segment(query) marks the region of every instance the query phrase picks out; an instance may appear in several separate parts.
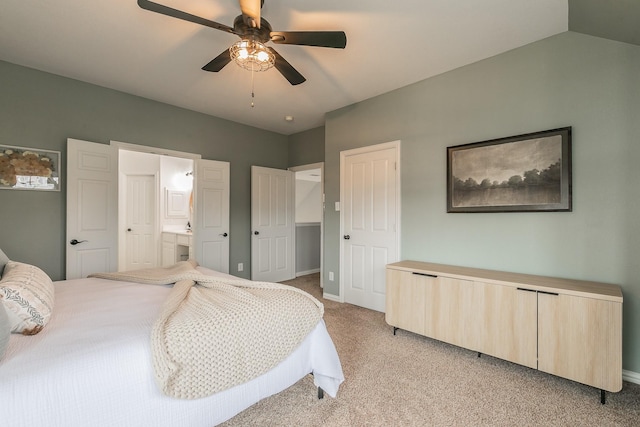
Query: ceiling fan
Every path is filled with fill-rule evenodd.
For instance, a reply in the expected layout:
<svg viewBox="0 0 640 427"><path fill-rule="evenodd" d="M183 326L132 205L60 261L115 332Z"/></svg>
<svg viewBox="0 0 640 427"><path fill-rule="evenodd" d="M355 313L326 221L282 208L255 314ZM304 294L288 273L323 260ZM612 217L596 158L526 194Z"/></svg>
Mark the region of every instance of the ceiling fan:
<svg viewBox="0 0 640 427"><path fill-rule="evenodd" d="M238 0L242 14L236 17L232 27L222 24L166 6L147 0L137 0L138 4L141 8L161 14L206 26L239 36L241 40L237 42L201 68L206 71L217 72L233 60L241 66L252 71L263 71L273 66L293 85L298 85L307 80L274 49L264 45L270 41L277 44L287 44L335 48L346 48L346 34L342 31L272 31L271 24L259 15L265 0Z"/></svg>

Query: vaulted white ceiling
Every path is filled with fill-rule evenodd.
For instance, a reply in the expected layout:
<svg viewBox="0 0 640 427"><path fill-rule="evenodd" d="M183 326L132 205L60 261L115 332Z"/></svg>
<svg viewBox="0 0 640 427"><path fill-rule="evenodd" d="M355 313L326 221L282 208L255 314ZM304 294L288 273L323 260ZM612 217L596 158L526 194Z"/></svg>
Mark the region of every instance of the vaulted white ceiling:
<svg viewBox="0 0 640 427"><path fill-rule="evenodd" d="M200 68L237 40L237 36L140 9L135 0L88 1L84 0L3 0L0 9L0 59L11 62L287 135L323 125L325 113L568 30L568 0L360 0L266 0L262 12L275 31L344 30L348 36L345 50L287 45L271 45L308 80L303 85L291 86L275 69L253 74L231 63L218 73L205 72ZM231 26L239 11L237 0L157 0L163 4ZM286 114L294 117L293 121L285 121ZM253 86L255 95L251 108Z"/></svg>

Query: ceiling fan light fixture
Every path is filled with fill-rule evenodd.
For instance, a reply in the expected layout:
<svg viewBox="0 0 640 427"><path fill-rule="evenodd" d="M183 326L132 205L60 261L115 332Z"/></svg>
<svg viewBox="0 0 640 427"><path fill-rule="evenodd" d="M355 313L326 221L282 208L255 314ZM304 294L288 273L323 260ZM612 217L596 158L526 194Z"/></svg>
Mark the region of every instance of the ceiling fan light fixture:
<svg viewBox="0 0 640 427"><path fill-rule="evenodd" d="M240 66L250 71L265 71L273 67L292 85L298 85L306 81L305 77L301 74L274 49L265 47L265 43L269 42L281 44L345 49L347 41L345 31L273 31L268 21L261 17L260 10L264 4L264 0L239 0L242 13L234 19L232 27L149 0L137 0L138 6L146 10L239 36L241 40L225 50L208 63L203 66L202 70L209 72L219 72L233 60Z"/></svg>
<svg viewBox="0 0 640 427"><path fill-rule="evenodd" d="M242 39L235 43L229 48L231 59L242 68L252 71L265 71L274 66L275 64L275 55L260 41L253 39Z"/></svg>

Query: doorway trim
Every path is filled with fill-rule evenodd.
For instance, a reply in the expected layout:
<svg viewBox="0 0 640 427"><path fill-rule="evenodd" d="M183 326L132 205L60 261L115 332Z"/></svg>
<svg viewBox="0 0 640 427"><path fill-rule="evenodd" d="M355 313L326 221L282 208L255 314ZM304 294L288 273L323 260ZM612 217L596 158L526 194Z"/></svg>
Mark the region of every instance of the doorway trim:
<svg viewBox="0 0 640 427"><path fill-rule="evenodd" d="M287 168L291 171L294 172L310 170L316 169L320 169L321 199L321 210L322 208L320 223L320 284L321 288L324 288L323 272L324 270L324 224L325 202L325 191L324 183L325 179L324 162L314 163ZM294 268L295 264L296 260L294 260ZM295 217L295 211L294 213L294 219Z"/></svg>
<svg viewBox="0 0 640 427"><path fill-rule="evenodd" d="M343 303L345 302L344 279L344 267L343 263L344 255L344 242L342 237L344 234L344 210L341 208L345 205L343 198L345 194L345 161L347 156L357 155L369 153L391 148L395 149L396 158L395 159L395 168L397 173L396 186L396 240L398 260L402 260L401 251L401 155L401 140L397 140L389 142L382 143L346 150L340 152L340 200L339 204L340 208L339 259L339 276L340 280L339 287L339 296L338 301Z"/></svg>
<svg viewBox="0 0 640 427"><path fill-rule="evenodd" d="M132 151L141 152L152 154L162 155L174 157L192 159L194 160L203 158L200 154L179 151L149 146L134 144L111 140L110 145L119 151L120 150Z"/></svg>

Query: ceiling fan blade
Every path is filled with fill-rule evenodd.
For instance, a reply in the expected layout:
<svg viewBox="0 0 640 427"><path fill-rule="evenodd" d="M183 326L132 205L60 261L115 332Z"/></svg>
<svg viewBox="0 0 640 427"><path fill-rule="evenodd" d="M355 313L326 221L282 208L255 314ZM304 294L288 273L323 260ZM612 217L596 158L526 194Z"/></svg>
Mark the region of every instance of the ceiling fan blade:
<svg viewBox="0 0 640 427"><path fill-rule="evenodd" d="M225 49L223 52L203 67L202 66L202 70L212 72L218 72L228 64L231 60L231 58L229 49Z"/></svg>
<svg viewBox="0 0 640 427"><path fill-rule="evenodd" d="M137 2L140 8L168 16L209 27L230 33L235 34L234 28L200 17L150 1L146 0L138 0Z"/></svg>
<svg viewBox="0 0 640 427"><path fill-rule="evenodd" d="M267 48L275 55L275 68L293 85L297 85L302 83L306 81L306 78L303 76L292 66L276 51L272 47Z"/></svg>
<svg viewBox="0 0 640 427"><path fill-rule="evenodd" d="M265 0L239 0L239 3L245 23L251 28L260 28L261 16L261 8Z"/></svg>
<svg viewBox="0 0 640 427"><path fill-rule="evenodd" d="M346 48L346 34L342 31L301 31L285 31L283 32L273 31L270 33L271 41L277 44L288 44L312 46L335 48Z"/></svg>

